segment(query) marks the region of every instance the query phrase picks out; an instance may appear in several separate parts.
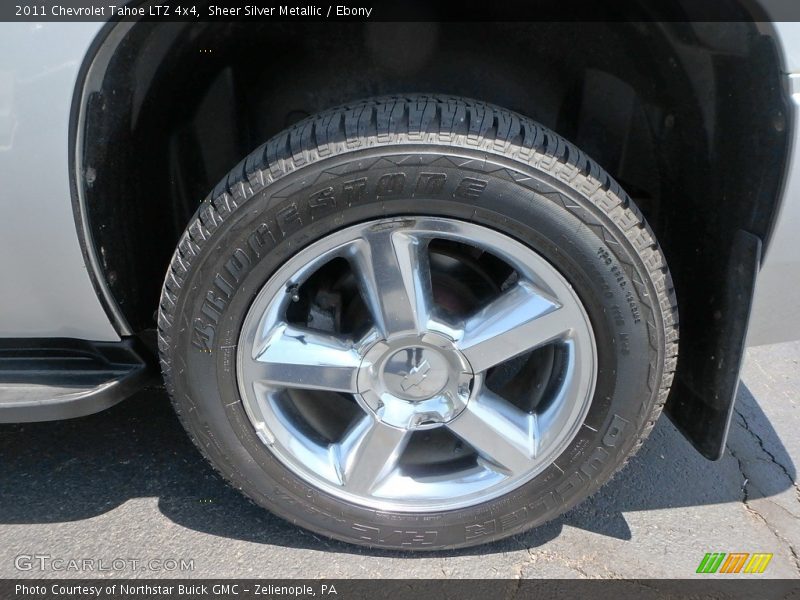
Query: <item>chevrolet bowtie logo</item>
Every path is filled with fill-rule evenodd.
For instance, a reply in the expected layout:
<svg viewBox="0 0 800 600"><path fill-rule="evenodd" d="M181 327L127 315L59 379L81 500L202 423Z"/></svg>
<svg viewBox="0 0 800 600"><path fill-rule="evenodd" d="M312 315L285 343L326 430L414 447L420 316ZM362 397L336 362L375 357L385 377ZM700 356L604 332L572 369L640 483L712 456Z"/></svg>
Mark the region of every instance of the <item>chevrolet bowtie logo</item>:
<svg viewBox="0 0 800 600"><path fill-rule="evenodd" d="M401 384L401 388L406 391L421 384L427 376L431 368L426 358L423 361L409 371L402 380Z"/></svg>

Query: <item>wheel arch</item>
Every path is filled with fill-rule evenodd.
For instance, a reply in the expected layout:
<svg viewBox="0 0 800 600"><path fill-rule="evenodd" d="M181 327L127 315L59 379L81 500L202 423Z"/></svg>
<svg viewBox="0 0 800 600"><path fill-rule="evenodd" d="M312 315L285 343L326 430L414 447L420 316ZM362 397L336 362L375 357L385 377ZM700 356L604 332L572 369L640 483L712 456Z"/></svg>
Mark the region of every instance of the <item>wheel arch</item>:
<svg viewBox="0 0 800 600"><path fill-rule="evenodd" d="M154 327L153 315L169 258L188 219L215 183L255 146L307 114L360 97L404 91L449 93L481 98L529 115L577 144L621 182L646 215L663 248L673 273L681 312L681 347L675 386L666 410L704 456L720 456L736 386L754 277L778 207L793 125L779 46L772 28L745 23L699 24L644 22L634 23L557 24L327 24L271 24L268 36L261 25L246 27L232 23L118 23L104 28L86 61L76 89L70 145L76 218L90 273L120 333L139 333ZM402 61L396 51L411 34L418 43ZM492 53L475 52L476 41L491 46ZM584 51L569 53L580 33Z"/></svg>

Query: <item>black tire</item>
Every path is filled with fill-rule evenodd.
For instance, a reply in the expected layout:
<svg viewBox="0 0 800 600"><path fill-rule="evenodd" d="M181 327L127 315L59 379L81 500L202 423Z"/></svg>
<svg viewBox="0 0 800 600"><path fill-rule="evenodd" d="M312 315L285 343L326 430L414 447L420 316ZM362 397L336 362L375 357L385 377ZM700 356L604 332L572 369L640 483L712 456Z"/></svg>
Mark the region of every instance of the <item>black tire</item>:
<svg viewBox="0 0 800 600"><path fill-rule="evenodd" d="M676 301L665 259L642 215L619 185L583 152L546 128L504 109L469 99L434 96L382 97L346 105L302 120L251 153L206 197L179 242L163 286L158 323L161 363L166 384L183 424L202 453L226 479L260 505L302 527L350 543L385 548L432 550L470 546L512 535L552 519L592 494L618 470L648 435L666 400L676 363L678 332ZM594 397L585 424L556 463L516 490L482 505L439 513L387 513L344 502L306 484L276 460L256 435L244 411L236 383L235 348L243 319L258 290L289 255L332 231L372 218L413 214L458 218L504 231L547 258L578 292L592 321L598 350L599 371ZM425 198L415 197L414 180L434 168L447 174L448 184ZM213 284L217 272L235 274L236 285L223 296ZM397 173L407 184L378 195L379 179Z"/></svg>

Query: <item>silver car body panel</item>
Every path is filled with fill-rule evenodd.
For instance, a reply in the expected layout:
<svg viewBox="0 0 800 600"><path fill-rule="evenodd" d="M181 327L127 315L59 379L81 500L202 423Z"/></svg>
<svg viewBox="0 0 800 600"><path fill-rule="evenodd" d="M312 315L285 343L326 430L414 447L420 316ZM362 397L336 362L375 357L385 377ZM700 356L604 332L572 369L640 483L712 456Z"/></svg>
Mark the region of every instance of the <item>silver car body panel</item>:
<svg viewBox="0 0 800 600"><path fill-rule="evenodd" d="M0 242L6 250L0 253L0 337L65 337L99 341L117 341L121 337L103 307L89 273L76 230L70 181L69 129L73 100L82 62L104 23L53 23L3 23L0 38L0 180L4 183L0 195ZM800 338L800 253L797 249L800 232L800 120L795 116L792 159L777 220L758 281L747 343L754 345ZM774 25L782 46L786 71L800 76L800 23L778 23ZM800 81L790 76L796 113L800 110ZM102 261L102 257L89 253L90 260Z"/></svg>
<svg viewBox="0 0 800 600"><path fill-rule="evenodd" d="M71 108L78 74L86 53L104 23L3 23L0 38L0 169L2 217L0 221L0 337L63 337L102 341L116 341L120 338L102 306L89 275L77 234L70 187L69 160L69 129Z"/></svg>
<svg viewBox="0 0 800 600"><path fill-rule="evenodd" d="M775 23L784 52L784 64L788 73L791 96L795 114L790 165L785 181L783 195L761 269L758 275L747 340L747 344L751 346L800 339L800 22Z"/></svg>

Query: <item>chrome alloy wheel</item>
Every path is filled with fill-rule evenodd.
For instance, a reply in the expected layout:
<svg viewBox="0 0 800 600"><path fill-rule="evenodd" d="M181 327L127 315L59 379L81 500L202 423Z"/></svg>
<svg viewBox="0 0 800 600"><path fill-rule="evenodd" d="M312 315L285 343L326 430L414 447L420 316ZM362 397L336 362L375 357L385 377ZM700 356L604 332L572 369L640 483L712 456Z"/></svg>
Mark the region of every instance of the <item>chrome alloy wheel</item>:
<svg viewBox="0 0 800 600"><path fill-rule="evenodd" d="M447 218L407 217L371 221L332 233L295 254L265 283L246 315L237 348L237 378L243 405L259 437L279 461L307 483L335 497L374 509L416 512L457 509L492 500L524 484L554 462L576 435L591 405L597 370L596 347L588 315L570 284L540 255L503 233L475 224Z"/></svg>

